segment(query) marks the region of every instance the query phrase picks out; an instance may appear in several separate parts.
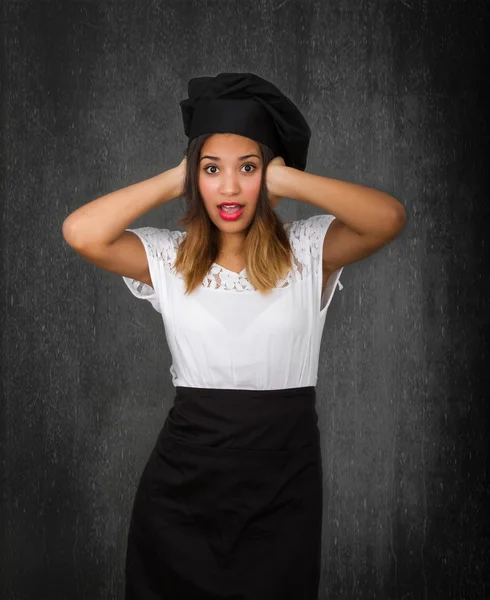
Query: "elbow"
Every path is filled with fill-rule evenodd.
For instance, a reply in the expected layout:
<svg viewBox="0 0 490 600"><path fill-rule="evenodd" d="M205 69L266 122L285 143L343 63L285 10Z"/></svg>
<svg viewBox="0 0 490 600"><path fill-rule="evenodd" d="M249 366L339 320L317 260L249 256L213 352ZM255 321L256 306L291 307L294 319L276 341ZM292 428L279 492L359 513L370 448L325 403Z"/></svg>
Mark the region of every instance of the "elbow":
<svg viewBox="0 0 490 600"><path fill-rule="evenodd" d="M392 239L398 236L404 228L407 218L405 207L399 202L397 200L390 220L390 224L387 228L388 237Z"/></svg>
<svg viewBox="0 0 490 600"><path fill-rule="evenodd" d="M399 233L404 227L407 219L407 215L406 210L402 203L397 201L397 205L395 209L394 224L395 228L397 228Z"/></svg>
<svg viewBox="0 0 490 600"><path fill-rule="evenodd" d="M62 234L65 241L71 246L73 246L73 241L75 236L74 231L71 220L69 215L63 222L62 227Z"/></svg>
<svg viewBox="0 0 490 600"><path fill-rule="evenodd" d="M81 247L82 242L74 220L70 214L64 221L62 227L62 234L64 239L68 245L75 249Z"/></svg>

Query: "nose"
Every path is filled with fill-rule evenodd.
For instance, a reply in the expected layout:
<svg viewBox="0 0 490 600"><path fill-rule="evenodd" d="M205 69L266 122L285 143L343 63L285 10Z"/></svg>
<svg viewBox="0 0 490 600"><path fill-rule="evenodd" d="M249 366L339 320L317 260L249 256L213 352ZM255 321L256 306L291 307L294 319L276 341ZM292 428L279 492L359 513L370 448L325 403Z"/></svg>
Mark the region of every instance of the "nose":
<svg viewBox="0 0 490 600"><path fill-rule="evenodd" d="M240 189L238 176L234 173L224 173L221 178L220 192L224 195L235 195L239 193Z"/></svg>

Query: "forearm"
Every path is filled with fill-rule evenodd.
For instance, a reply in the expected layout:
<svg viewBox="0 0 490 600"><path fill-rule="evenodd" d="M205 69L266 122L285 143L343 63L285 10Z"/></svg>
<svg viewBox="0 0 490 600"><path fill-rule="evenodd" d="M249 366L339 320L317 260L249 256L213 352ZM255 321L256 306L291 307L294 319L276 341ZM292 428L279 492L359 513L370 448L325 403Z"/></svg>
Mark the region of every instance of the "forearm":
<svg viewBox="0 0 490 600"><path fill-rule="evenodd" d="M384 235L393 231L393 229L402 226L405 219L405 210L402 204L389 194L364 186L312 174L289 167L283 167L285 171L283 177L283 195L296 200L312 204L326 212L333 215L360 234Z"/></svg>
<svg viewBox="0 0 490 600"><path fill-rule="evenodd" d="M152 209L177 197L181 192L178 168L172 168L153 177L100 197L82 206L69 215L63 223L63 234L67 242L74 247L80 247L108 245L117 239L131 223Z"/></svg>

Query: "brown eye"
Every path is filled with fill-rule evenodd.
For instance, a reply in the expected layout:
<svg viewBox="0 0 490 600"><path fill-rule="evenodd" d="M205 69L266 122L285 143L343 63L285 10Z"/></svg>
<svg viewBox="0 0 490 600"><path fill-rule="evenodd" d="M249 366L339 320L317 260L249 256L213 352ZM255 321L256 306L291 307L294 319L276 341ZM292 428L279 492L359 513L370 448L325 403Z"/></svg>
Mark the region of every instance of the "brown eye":
<svg viewBox="0 0 490 600"><path fill-rule="evenodd" d="M211 172L207 170L210 169L217 169L219 168L215 165L207 165L203 170L207 173L212 175L217 173L215 171ZM252 169L244 172L248 173L252 173L256 170L256 166L252 163L245 163L242 168L247 167L252 167Z"/></svg>

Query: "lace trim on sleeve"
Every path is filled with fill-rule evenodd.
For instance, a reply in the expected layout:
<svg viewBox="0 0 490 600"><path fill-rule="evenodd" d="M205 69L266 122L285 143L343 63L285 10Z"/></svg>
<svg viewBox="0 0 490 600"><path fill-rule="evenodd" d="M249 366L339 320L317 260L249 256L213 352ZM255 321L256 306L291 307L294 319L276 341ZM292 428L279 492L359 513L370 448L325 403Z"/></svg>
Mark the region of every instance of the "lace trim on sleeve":
<svg viewBox="0 0 490 600"><path fill-rule="evenodd" d="M322 279L322 269L323 241L330 225L336 217L328 214L321 214L297 221L292 223L291 240L294 245L298 260L307 265L308 270L315 269L319 280L320 308L320 312L326 312L331 301L335 290L338 286L339 290L343 290L343 286L339 279L343 269L343 267L333 272L328 279L322 293L321 289Z"/></svg>
<svg viewBox="0 0 490 600"><path fill-rule="evenodd" d="M137 235L142 242L146 252L151 278L157 289L162 284L161 280L161 272L159 268L159 262L163 260L169 267L175 258L175 240L181 232L177 231L170 231L167 229L160 229L153 227L143 227L135 229L126 229L126 231L130 231ZM161 313L162 312L159 298L157 290L146 284L135 279L122 276L124 281L134 296L140 299L148 300L152 305L154 309Z"/></svg>

